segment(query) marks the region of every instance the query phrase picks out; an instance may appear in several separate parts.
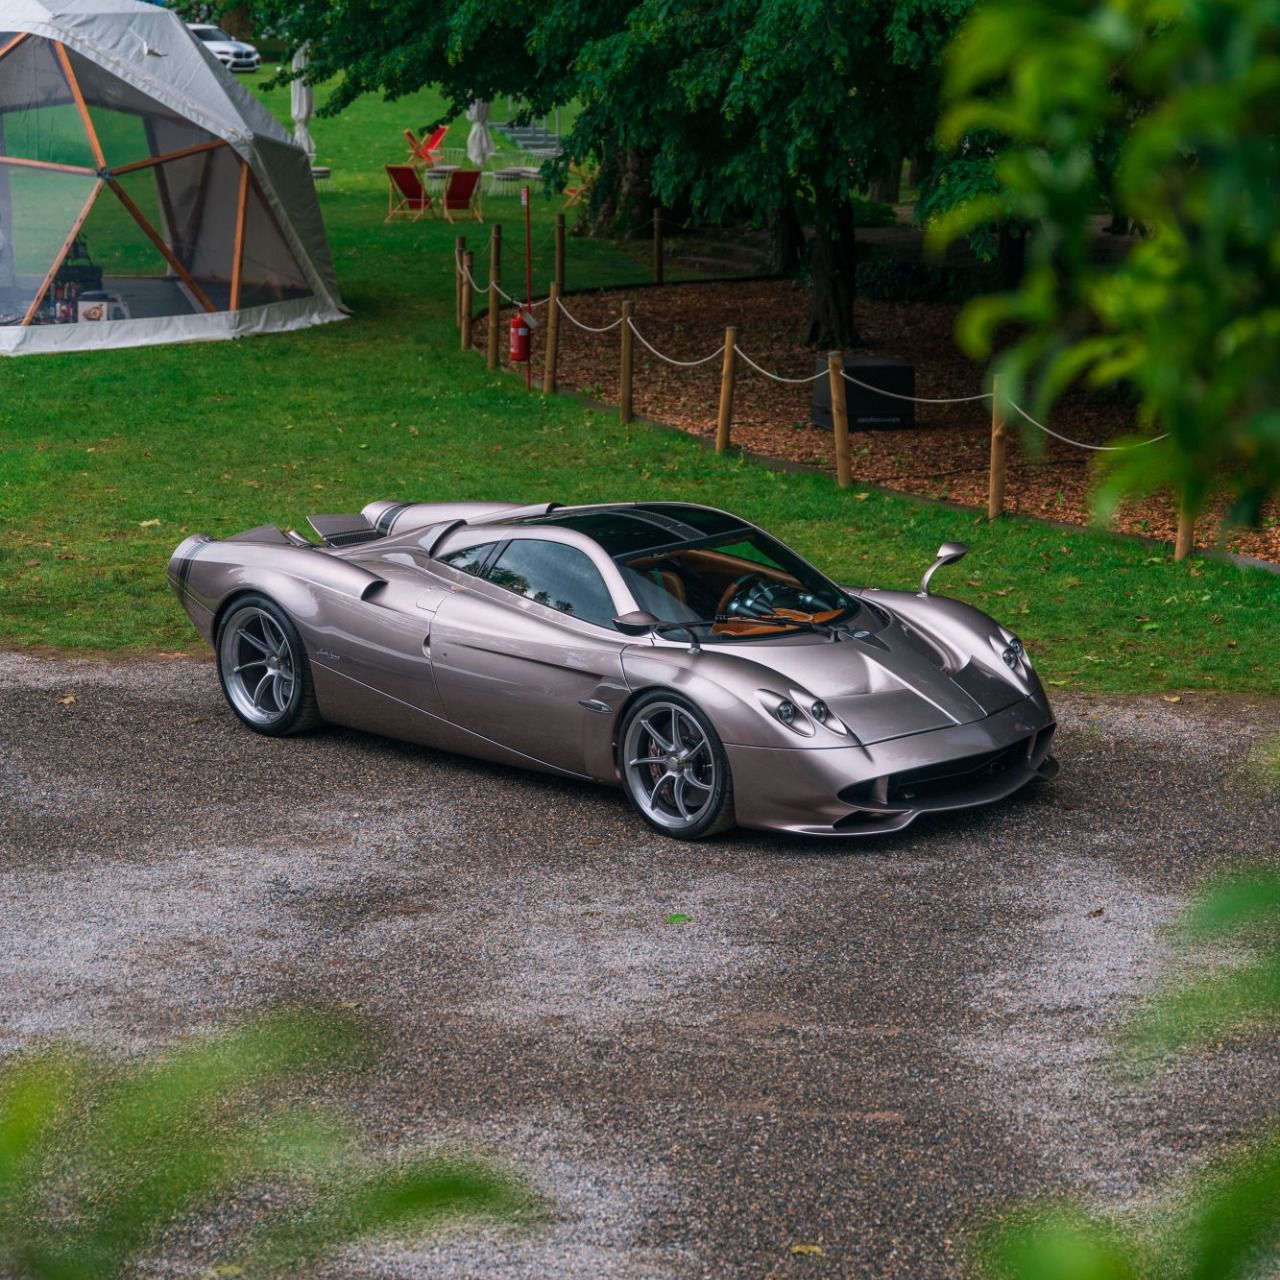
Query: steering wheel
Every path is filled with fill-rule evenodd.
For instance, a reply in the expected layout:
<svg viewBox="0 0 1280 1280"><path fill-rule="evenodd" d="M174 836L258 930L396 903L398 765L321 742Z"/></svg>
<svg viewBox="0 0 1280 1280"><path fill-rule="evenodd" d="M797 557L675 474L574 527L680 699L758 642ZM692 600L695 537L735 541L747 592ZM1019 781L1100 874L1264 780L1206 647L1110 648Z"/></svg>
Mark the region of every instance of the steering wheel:
<svg viewBox="0 0 1280 1280"><path fill-rule="evenodd" d="M765 607L760 612L774 613L771 597L772 582L768 575L755 571L744 574L732 581L721 596L717 609L717 615L730 615L735 612L740 616L751 616L761 604ZM757 584L747 590L749 583ZM738 605L737 611L732 607Z"/></svg>

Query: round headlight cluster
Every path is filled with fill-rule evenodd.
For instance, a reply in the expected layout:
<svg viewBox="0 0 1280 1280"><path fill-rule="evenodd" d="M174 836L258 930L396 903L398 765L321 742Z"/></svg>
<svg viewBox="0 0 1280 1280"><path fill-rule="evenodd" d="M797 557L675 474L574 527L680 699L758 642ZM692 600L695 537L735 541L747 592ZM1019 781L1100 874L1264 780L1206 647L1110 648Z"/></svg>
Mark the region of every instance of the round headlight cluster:
<svg viewBox="0 0 1280 1280"><path fill-rule="evenodd" d="M838 715L833 712L824 701L803 690L791 689L790 696L767 689L759 689L758 694L761 705L771 716L794 733L804 737L812 737L819 726L824 730L841 737L848 737L850 732Z"/></svg>

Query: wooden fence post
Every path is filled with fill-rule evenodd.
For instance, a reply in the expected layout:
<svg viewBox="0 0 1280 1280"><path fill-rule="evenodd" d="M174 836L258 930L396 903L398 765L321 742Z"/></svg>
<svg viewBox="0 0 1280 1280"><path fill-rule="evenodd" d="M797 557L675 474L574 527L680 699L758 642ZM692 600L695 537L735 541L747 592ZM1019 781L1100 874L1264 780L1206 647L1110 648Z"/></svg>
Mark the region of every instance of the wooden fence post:
<svg viewBox="0 0 1280 1280"><path fill-rule="evenodd" d="M1184 561L1194 548L1194 519L1187 508L1180 504L1176 531L1174 559L1178 562Z"/></svg>
<svg viewBox="0 0 1280 1280"><path fill-rule="evenodd" d="M495 371L499 367L498 350L500 310L496 277L490 276L488 291L487 368Z"/></svg>
<svg viewBox="0 0 1280 1280"><path fill-rule="evenodd" d="M660 285L664 283L664 255L662 210L660 206L655 206L653 212L653 271L655 283Z"/></svg>
<svg viewBox="0 0 1280 1280"><path fill-rule="evenodd" d="M495 223L491 230L491 239L489 273L491 279L498 279L501 275L502 228L500 224Z"/></svg>
<svg viewBox="0 0 1280 1280"><path fill-rule="evenodd" d="M992 381L992 403L988 520L993 521L1004 512L1006 480L1007 440L1007 427L1003 405L1000 398L1000 379L996 375Z"/></svg>
<svg viewBox="0 0 1280 1280"><path fill-rule="evenodd" d="M473 343L472 325L473 321L473 295L472 284L474 260L474 252L468 251L463 254L463 264L465 273L462 280L462 296L460 309L461 349L465 351L471 350Z"/></svg>
<svg viewBox="0 0 1280 1280"><path fill-rule="evenodd" d="M463 279L462 266L466 249L466 236L460 235L456 238L455 247L455 274L456 288L455 292L456 314L456 324L461 327L462 322Z"/></svg>
<svg viewBox="0 0 1280 1280"><path fill-rule="evenodd" d="M843 351L829 351L828 356L828 370L836 460L837 481L840 488L848 488L851 482L851 469L849 447L848 420Z"/></svg>
<svg viewBox="0 0 1280 1280"><path fill-rule="evenodd" d="M716 453L724 453L729 446L730 438L736 364L736 349L737 327L730 326L725 329L725 348L723 356L722 373L716 441Z"/></svg>
<svg viewBox="0 0 1280 1280"><path fill-rule="evenodd" d="M560 319L560 285L554 281L550 284L544 369L542 388L544 394L554 393L556 389Z"/></svg>
<svg viewBox="0 0 1280 1280"><path fill-rule="evenodd" d="M565 286L565 217L563 213L558 213L556 217L555 232L555 265L554 274L556 284L563 293Z"/></svg>
<svg viewBox="0 0 1280 1280"><path fill-rule="evenodd" d="M621 338L621 358L619 404L619 419L622 424L632 420L633 333L630 322L633 312L633 302L628 300L622 303Z"/></svg>

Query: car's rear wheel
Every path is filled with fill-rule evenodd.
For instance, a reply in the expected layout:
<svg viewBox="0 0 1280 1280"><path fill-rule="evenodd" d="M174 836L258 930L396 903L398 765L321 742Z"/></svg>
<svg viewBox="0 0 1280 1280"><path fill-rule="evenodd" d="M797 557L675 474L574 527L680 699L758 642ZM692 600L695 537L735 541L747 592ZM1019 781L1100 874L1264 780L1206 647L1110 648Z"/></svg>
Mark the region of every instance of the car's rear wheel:
<svg viewBox="0 0 1280 1280"><path fill-rule="evenodd" d="M256 732L270 736L284 736L314 728L321 723L309 663L297 629L284 611L264 595L249 595L238 600L221 620L216 641L217 664L220 683L229 705L242 722Z"/></svg>
<svg viewBox="0 0 1280 1280"><path fill-rule="evenodd" d="M709 720L697 706L680 695L664 691L654 691L641 696L626 713L619 741L619 766L624 788L633 806L650 825L662 833L679 839L697 839L734 826L732 784L728 761L719 738Z"/></svg>

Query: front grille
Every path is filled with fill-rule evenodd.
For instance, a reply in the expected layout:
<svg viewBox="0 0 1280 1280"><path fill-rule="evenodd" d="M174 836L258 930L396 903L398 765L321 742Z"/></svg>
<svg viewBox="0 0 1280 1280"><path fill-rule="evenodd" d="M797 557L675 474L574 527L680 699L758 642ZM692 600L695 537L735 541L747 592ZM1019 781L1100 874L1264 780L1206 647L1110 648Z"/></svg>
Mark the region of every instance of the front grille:
<svg viewBox="0 0 1280 1280"><path fill-rule="evenodd" d="M938 765L927 766L890 775L888 797L889 805L910 803L936 798L939 794L953 791L959 782L968 783L993 778L1026 761L1028 753L1029 739L1006 748Z"/></svg>
<svg viewBox="0 0 1280 1280"><path fill-rule="evenodd" d="M953 760L902 771L858 783L840 790L839 797L844 803L881 809L899 809L916 808L957 797L967 790L979 786L1010 771L1025 767L1033 756L1036 734L1007 747Z"/></svg>

